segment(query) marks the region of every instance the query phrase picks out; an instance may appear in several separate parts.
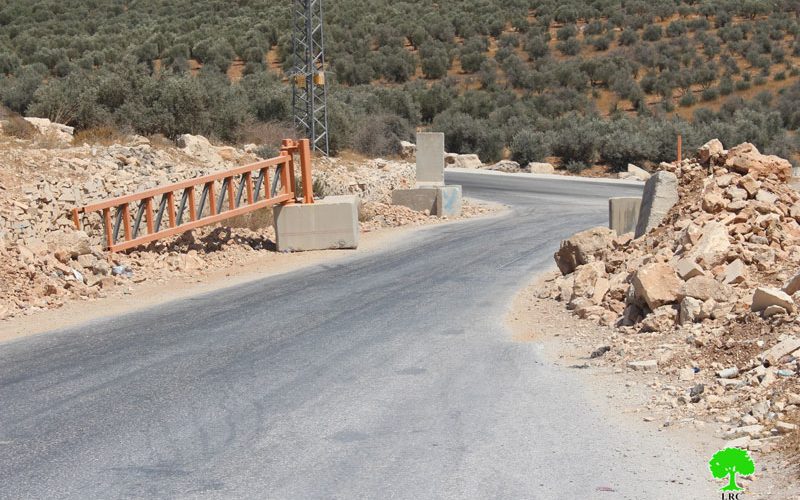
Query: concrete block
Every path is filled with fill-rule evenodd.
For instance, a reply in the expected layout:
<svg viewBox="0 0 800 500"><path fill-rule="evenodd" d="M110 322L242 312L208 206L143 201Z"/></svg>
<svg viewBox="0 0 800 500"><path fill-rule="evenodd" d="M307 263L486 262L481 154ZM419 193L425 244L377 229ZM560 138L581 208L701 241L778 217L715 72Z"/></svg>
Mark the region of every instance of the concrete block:
<svg viewBox="0 0 800 500"><path fill-rule="evenodd" d="M616 197L609 199L609 228L615 231L619 235L634 232L638 221L641 207L642 199L638 197Z"/></svg>
<svg viewBox="0 0 800 500"><path fill-rule="evenodd" d="M461 186L450 185L452 186L444 186L437 188L438 193L437 194L435 215L442 217L442 216L453 217L460 217L462 210L462 190Z"/></svg>
<svg viewBox="0 0 800 500"><path fill-rule="evenodd" d="M667 171L659 171L653 175L645 184L640 215L636 228L635 237L638 238L660 225L664 218L672 207L678 202L678 182L675 174Z"/></svg>
<svg viewBox="0 0 800 500"><path fill-rule="evenodd" d="M444 185L444 168L445 164L444 137L444 133L425 133L419 132L417 136L416 173L417 185L421 187L426 186L435 186Z"/></svg>
<svg viewBox="0 0 800 500"><path fill-rule="evenodd" d="M303 251L329 249L357 248L360 234L358 219L360 199L356 196L330 196L310 204L300 204L274 207L274 220L276 235L276 244L278 251Z"/></svg>
<svg viewBox="0 0 800 500"><path fill-rule="evenodd" d="M461 215L462 207L462 190L461 186L450 186L429 187L401 190L396 190L392 192L392 204L407 207L415 211L422 212L427 211L432 215L452 217L457 217Z"/></svg>
<svg viewBox="0 0 800 500"><path fill-rule="evenodd" d="M392 193L392 204L397 205L404 206L412 210L420 212L427 210L432 214L437 210L437 204L438 190L434 187L424 188L394 190Z"/></svg>

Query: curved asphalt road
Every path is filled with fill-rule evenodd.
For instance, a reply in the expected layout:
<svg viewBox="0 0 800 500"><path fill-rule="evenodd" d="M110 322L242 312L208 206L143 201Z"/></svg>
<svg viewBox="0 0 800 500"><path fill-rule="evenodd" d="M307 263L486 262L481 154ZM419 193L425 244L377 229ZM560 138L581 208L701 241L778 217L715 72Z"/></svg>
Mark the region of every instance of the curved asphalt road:
<svg viewBox="0 0 800 500"><path fill-rule="evenodd" d="M640 436L605 420L598 409L588 404L571 372L546 364L533 343L514 343L502 323L513 295L538 271L549 268L558 241L578 230L607 222L607 196L640 193L640 186L450 173L447 182L463 184L467 195L511 204L515 209L507 216L429 228L413 234L404 244L378 255L323 266L161 306L139 314L0 344L0 499L48 498L590 498L697 498L703 472L683 463L677 446ZM601 486L611 486L616 492L597 492Z"/></svg>

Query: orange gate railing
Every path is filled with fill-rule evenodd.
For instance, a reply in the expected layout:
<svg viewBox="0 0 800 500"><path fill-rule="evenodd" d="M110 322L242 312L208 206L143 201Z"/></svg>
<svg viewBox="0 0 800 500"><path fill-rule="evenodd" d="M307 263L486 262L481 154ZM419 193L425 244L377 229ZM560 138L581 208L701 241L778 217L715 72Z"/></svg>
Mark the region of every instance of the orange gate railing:
<svg viewBox="0 0 800 500"><path fill-rule="evenodd" d="M122 251L160 239L172 236L203 226L213 224L266 207L297 202L294 154L299 156L302 185L302 202L314 203L311 170L311 153L309 140L304 139L299 141L283 140L280 156L230 170L180 182L130 195L123 196L73 209L72 216L76 228L81 230L81 215L99 214L104 232L107 249L112 252Z"/></svg>

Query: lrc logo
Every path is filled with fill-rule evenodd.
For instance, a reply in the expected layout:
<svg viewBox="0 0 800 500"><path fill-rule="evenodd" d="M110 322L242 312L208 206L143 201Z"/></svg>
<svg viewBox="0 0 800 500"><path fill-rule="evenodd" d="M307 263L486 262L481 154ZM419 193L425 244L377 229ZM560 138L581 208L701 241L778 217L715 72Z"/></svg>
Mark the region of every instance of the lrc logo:
<svg viewBox="0 0 800 500"><path fill-rule="evenodd" d="M728 478L728 484L721 488L722 493L721 496L722 500L742 500L742 492L743 488L736 483L736 479L737 475L749 476L755 472L755 467L754 463L746 450L738 448L726 448L715 453L709 462L709 469L713 476L718 479Z"/></svg>
<svg viewBox="0 0 800 500"><path fill-rule="evenodd" d="M721 495L721 499L724 500L744 500L744 494L745 493L741 492L732 493L734 492L729 492L727 493L722 493Z"/></svg>

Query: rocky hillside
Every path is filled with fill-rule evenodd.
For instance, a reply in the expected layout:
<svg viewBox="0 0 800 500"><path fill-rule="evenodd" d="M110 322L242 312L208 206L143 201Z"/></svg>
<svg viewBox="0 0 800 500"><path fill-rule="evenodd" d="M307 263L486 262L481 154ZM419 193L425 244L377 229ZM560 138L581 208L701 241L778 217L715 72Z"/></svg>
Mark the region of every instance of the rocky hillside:
<svg viewBox="0 0 800 500"><path fill-rule="evenodd" d="M733 445L758 450L773 448L779 436L793 432L800 417L800 320L800 194L787 183L791 174L789 163L781 158L763 155L753 146L745 143L726 151L718 140L703 146L694 159L663 165L649 182L656 204L667 209L658 216L654 209L642 236L617 235L605 228L596 228L577 234L564 242L554 257L562 274L543 295L559 299L579 317L614 328L596 343L609 343L597 356L631 369L661 373L672 381L658 403L684 414L699 415L725 425L723 434Z"/></svg>

